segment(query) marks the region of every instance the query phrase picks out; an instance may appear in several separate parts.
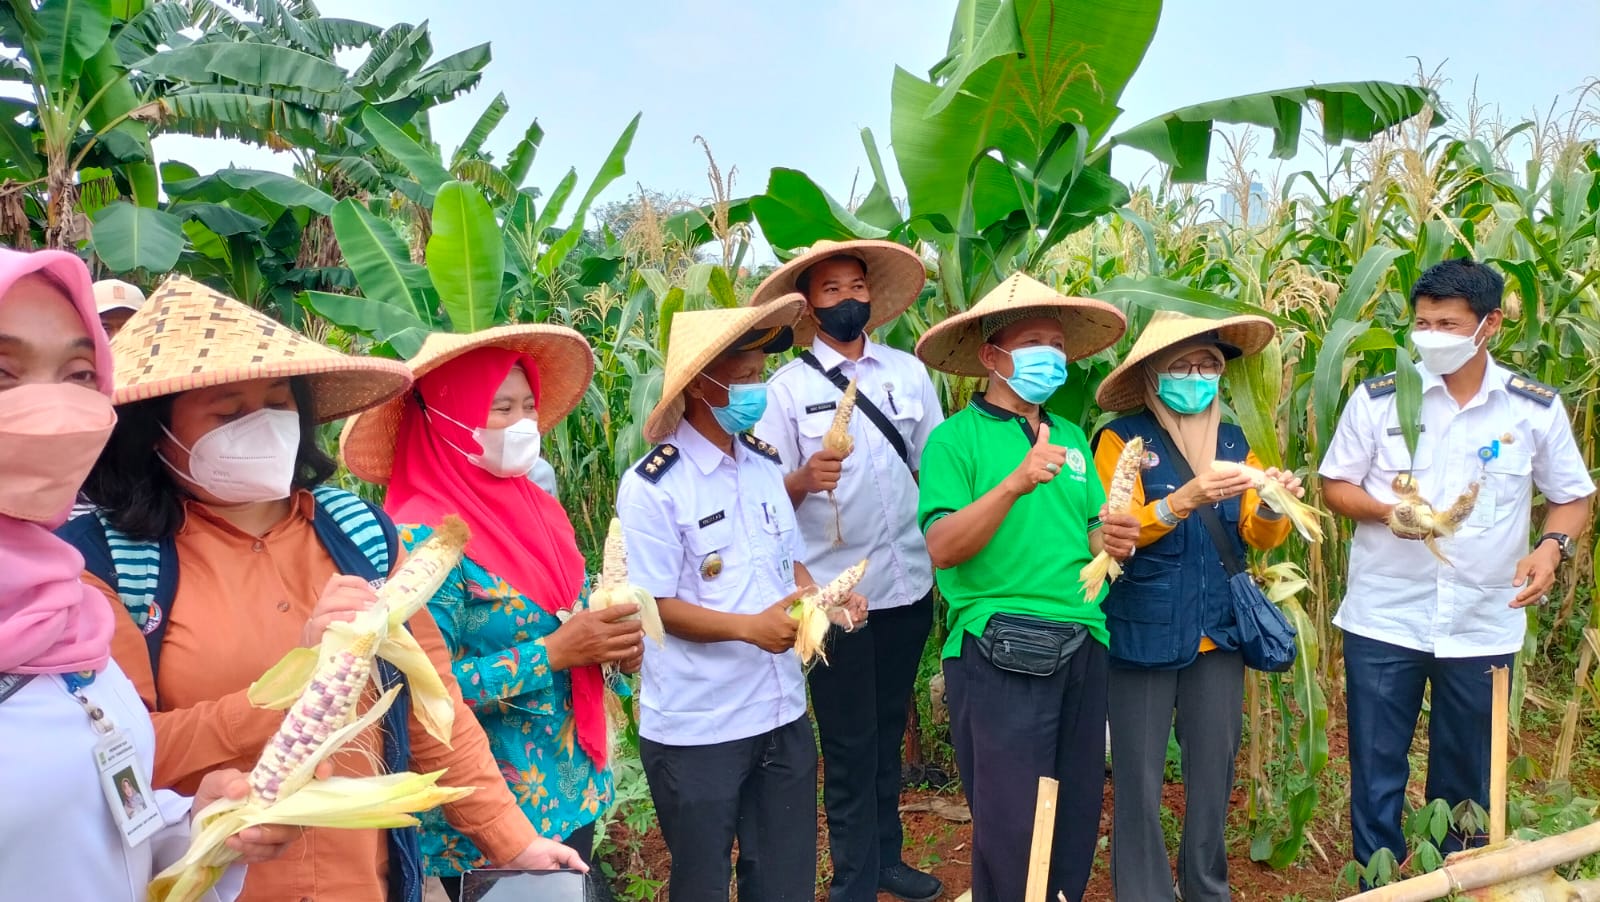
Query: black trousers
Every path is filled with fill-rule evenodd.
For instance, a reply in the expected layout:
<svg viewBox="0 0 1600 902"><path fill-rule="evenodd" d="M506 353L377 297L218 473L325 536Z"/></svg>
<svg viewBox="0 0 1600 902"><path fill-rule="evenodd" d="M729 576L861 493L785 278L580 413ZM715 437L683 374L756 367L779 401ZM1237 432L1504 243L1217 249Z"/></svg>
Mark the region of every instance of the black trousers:
<svg viewBox="0 0 1600 902"><path fill-rule="evenodd" d="M809 719L803 716L787 725L750 738L703 746L669 746L640 738L641 758L664 839L672 858L668 898L674 902L705 902L728 899L733 843L738 838L738 897L741 902L810 902L814 897L817 851L816 796L817 753Z"/></svg>
<svg viewBox="0 0 1600 902"><path fill-rule="evenodd" d="M829 902L875 902L879 869L901 862L903 835L899 807L902 778L902 744L916 673L932 623L932 593L910 606L872 612L866 625L852 633L834 627L827 647L828 665L814 668L809 677L812 704L820 736L824 774L824 796L833 873Z"/></svg>
<svg viewBox="0 0 1600 902"><path fill-rule="evenodd" d="M585 864L591 867L590 881L594 887L604 887L604 878L593 868L592 855L595 837L595 827L592 823L577 830L562 840L564 844L574 849L580 856ZM462 887L462 876L438 878L451 902L460 902ZM600 889L605 894L602 898L610 898L609 889Z"/></svg>
<svg viewBox="0 0 1600 902"><path fill-rule="evenodd" d="M1398 860L1405 860L1406 844L1402 826L1406 789L1410 773L1409 751L1421 708L1425 685L1431 685L1428 764L1425 793L1427 800L1443 799L1452 807L1469 798L1487 809L1493 690L1491 667L1511 667L1514 654L1461 658L1443 658L1346 632L1343 638L1346 679L1351 778L1351 812L1354 857L1364 865L1379 848L1389 848ZM1448 853L1463 848L1463 838L1451 832L1440 851Z"/></svg>
<svg viewBox="0 0 1600 902"><path fill-rule="evenodd" d="M944 670L954 749L973 820L972 902L1024 902L1029 854L1039 778L1046 775L1060 781L1047 899L1063 893L1070 902L1081 902L1096 850L1105 780L1104 766L1108 667L1107 649L1090 638L1065 666L1047 678L1022 675L995 668L978 652L974 637L968 635L957 658L944 660Z"/></svg>

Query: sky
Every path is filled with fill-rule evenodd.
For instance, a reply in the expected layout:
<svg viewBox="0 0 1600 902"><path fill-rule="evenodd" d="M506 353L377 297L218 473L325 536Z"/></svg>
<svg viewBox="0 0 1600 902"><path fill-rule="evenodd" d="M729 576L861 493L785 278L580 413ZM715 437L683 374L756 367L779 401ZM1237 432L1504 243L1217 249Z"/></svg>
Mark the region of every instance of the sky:
<svg viewBox="0 0 1600 902"><path fill-rule="evenodd" d="M774 165L802 169L839 200L848 199L854 178L867 179L859 129L871 127L894 179L889 140L890 84L896 64L921 76L944 55L956 0L597 0L557 3L543 0L318 0L323 14L383 24L429 20L436 58L487 41L495 54L479 89L434 112L434 140L451 150L497 91L505 93L512 109L489 144L502 152L518 139L535 116L547 132L528 184L548 189L573 165L584 187L634 112L644 113L624 175L600 200L622 200L642 185L653 190L709 195L704 154L693 138L705 137L724 172L736 166L735 195L759 193ZM1153 43L1123 96L1120 128L1198 101L1316 82L1414 78L1418 57L1429 71L1444 64L1443 98L1462 112L1472 91L1511 120L1572 102L1571 92L1600 73L1600 0L1346 0L1332 5L1259 0L1175 0L1167 3ZM184 160L204 172L230 164L287 171L288 158L220 141L164 136L157 145L160 158ZM1114 172L1131 182L1154 177L1154 160L1137 152L1118 152ZM1280 164L1262 159L1257 168L1268 183ZM771 252L762 247L754 262L769 262ZM1315 150L1321 143L1308 135L1302 146Z"/></svg>

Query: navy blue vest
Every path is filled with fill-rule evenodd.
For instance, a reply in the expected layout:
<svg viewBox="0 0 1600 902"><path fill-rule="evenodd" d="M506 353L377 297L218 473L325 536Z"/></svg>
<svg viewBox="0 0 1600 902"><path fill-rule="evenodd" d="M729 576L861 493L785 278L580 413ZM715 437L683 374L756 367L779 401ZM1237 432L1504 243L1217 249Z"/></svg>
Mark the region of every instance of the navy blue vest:
<svg viewBox="0 0 1600 902"><path fill-rule="evenodd" d="M1112 666L1141 669L1179 669L1196 659L1202 636L1210 637L1222 650L1236 649L1236 624L1227 576L1216 547L1199 516L1191 515L1160 540L1139 548L1135 556L1123 565L1123 575L1112 584L1103 605L1110 637L1109 649ZM1125 440L1142 436L1147 450L1146 465L1141 474L1146 502L1153 502L1177 490L1182 483L1170 457L1178 452L1165 441L1154 417L1144 411L1112 421L1105 429ZM1226 422L1219 427L1216 460L1244 462L1249 449L1241 429ZM1216 506L1242 559L1246 550L1239 536L1240 500L1235 497Z"/></svg>

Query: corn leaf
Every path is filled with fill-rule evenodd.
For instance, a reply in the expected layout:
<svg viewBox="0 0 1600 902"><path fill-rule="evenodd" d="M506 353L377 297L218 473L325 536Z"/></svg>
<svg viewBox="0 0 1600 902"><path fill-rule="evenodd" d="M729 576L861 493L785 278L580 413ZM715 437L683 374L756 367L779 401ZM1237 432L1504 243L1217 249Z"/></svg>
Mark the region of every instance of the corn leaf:
<svg viewBox="0 0 1600 902"><path fill-rule="evenodd" d="M1407 348L1397 346L1395 350L1396 364L1396 410L1404 442L1410 456L1414 461L1420 437L1422 393L1421 376Z"/></svg>
<svg viewBox="0 0 1600 902"><path fill-rule="evenodd" d="M302 647L292 650L250 686L247 695L252 705L266 709L285 710L302 694L312 678L320 659L319 649Z"/></svg>

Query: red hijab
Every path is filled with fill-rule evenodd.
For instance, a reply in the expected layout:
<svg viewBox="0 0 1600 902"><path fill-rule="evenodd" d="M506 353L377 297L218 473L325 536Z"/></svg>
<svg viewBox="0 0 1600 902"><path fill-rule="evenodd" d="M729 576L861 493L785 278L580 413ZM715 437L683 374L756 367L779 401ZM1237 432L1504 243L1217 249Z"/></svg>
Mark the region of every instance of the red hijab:
<svg viewBox="0 0 1600 902"><path fill-rule="evenodd" d="M570 519L557 501L525 477L499 478L467 460L463 452L482 452L469 427L483 428L495 395L514 365L522 368L537 400L540 391L537 365L531 357L507 349L484 347L456 357L418 380L402 415L385 508L397 522L438 526L448 514L458 514L472 530L466 556L550 613L572 609L583 587L585 566ZM603 679L599 665L570 668L578 743L600 767L606 762L606 728L603 707ZM444 416L426 416L421 405Z"/></svg>

